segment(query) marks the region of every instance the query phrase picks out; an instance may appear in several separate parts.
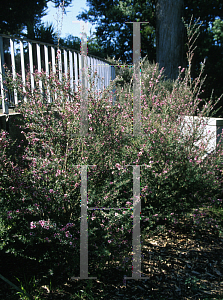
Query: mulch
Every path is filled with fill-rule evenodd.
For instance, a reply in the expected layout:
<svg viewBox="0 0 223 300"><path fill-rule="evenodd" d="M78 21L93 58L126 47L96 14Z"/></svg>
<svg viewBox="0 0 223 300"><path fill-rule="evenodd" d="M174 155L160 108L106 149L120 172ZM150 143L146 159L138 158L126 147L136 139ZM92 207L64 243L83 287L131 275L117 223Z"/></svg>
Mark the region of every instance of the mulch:
<svg viewBox="0 0 223 300"><path fill-rule="evenodd" d="M190 228L190 222L185 218L178 229L170 226L161 232L147 232L145 240L142 247L142 252L144 256L142 263L142 280L127 280L125 285L123 281L123 274L114 268L104 270L103 275L93 282L91 289L93 298L84 295L81 299L176 299L180 299L184 300L189 299L223 299L223 238L207 224L207 227L192 233L185 228ZM50 293L47 286L42 286L37 289L43 293L41 298L46 300L51 299L79 299L75 294L80 294L87 290L87 280L68 280L62 280L61 285ZM25 259L13 257L13 254L0 253L1 257L1 274L13 282L12 277L22 271L27 272L38 272L42 274L47 271L43 269L40 270L36 262ZM19 299L19 296L14 297L7 284L2 281L0 283L0 298L5 299ZM143 281L143 276L149 277L149 279Z"/></svg>

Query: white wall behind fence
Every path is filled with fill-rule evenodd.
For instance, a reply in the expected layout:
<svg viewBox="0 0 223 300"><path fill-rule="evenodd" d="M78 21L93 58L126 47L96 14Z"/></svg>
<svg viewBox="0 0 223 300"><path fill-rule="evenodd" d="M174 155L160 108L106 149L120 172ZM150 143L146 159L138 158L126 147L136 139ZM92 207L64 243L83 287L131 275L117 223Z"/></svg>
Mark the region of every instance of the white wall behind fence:
<svg viewBox="0 0 223 300"><path fill-rule="evenodd" d="M223 129L223 118L215 118L211 117L207 118L203 118L195 116L184 116L181 125L180 129L182 130L182 134L184 137L189 136L191 136L193 132L193 124L197 124L196 123L194 123L199 121L196 126L197 126L200 136L196 142L194 142L194 145L199 147L202 143L202 141L205 145L207 144L208 146L206 150L206 154L202 157L201 158L202 160L209 154L213 151L216 150L216 147L220 140L220 135L218 138L218 134L221 134ZM207 137L208 139L208 145L207 142Z"/></svg>

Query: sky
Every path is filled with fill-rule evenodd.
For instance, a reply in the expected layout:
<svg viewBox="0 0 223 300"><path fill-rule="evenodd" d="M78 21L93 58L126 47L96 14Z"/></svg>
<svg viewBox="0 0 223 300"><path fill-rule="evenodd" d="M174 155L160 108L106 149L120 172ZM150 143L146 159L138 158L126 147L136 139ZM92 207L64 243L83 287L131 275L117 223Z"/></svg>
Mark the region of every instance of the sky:
<svg viewBox="0 0 223 300"><path fill-rule="evenodd" d="M86 0L74 0L73 2L72 0L72 5L66 8L66 13L63 17L63 21L61 33L61 38L65 38L66 36L70 34L77 37L81 38L81 29L80 24L82 24L77 20L76 16L80 13L84 11L84 9L88 10L89 8L86 4ZM53 23L55 30L56 33L57 31L57 16L59 16L60 20L62 15L61 10L61 8L58 15L58 10L59 9L54 8L54 6L52 2L48 2L48 8L46 11L47 15L42 18L42 22L47 23ZM92 34L93 33L96 26L91 25L88 21L87 25L88 27L88 31L87 33L89 37L90 35L90 29L92 30ZM72 23L72 21L78 21L77 23Z"/></svg>

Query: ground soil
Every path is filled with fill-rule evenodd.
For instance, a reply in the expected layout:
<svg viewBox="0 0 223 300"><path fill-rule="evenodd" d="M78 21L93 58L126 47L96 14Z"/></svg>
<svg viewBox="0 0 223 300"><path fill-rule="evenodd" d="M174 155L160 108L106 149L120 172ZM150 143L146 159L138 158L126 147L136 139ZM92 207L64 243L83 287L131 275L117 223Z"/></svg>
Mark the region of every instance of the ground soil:
<svg viewBox="0 0 223 300"><path fill-rule="evenodd" d="M89 296L85 296L83 291L87 291L87 280L61 280L61 285L50 292L48 286L39 286L36 290L41 291L43 295L39 298L46 300L53 299L57 300L62 299L153 299L180 299L184 300L189 299L223 299L223 239L216 230L214 230L207 223L207 227L194 233L189 233L190 225L190 221L186 219L182 219L179 228L164 228L164 232L158 232L148 233L142 248L142 252L144 256L142 263L142 276L140 280L126 280L126 285L123 281L123 275L113 267L108 270L104 270L103 276L95 281L91 288L92 298ZM18 285L12 276L21 277L21 273L30 274L36 274L37 278L43 276L46 271L35 262L1 251L1 274L14 283ZM2 280L0 282L0 298L5 300L10 299L19 299L19 296L14 296L15 290L12 291L7 283ZM82 298L77 296L78 293L83 294ZM143 276L149 277L144 281Z"/></svg>

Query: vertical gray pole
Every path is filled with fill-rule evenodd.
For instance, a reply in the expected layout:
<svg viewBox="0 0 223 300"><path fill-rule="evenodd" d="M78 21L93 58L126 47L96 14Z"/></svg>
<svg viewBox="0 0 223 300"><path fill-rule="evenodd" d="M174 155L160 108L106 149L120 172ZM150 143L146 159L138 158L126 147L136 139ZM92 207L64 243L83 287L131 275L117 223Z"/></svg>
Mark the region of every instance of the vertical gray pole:
<svg viewBox="0 0 223 300"><path fill-rule="evenodd" d="M81 93L81 119L80 130L80 134L83 138L88 132L88 112L87 93L87 44L86 34L87 30L87 23L83 22L82 22L81 26L82 28L81 47L81 68L82 66L81 75L81 86L82 84ZM86 29L85 27L86 24Z"/></svg>
<svg viewBox="0 0 223 300"><path fill-rule="evenodd" d="M133 66L134 70L133 79L133 135L135 136L139 136L141 132L141 103L140 94L141 90L140 88L141 72L140 67L141 53L140 28L140 23L133 23Z"/></svg>
<svg viewBox="0 0 223 300"><path fill-rule="evenodd" d="M97 277L88 277L88 233L87 212L87 208L88 210L87 203L87 165L81 165L81 214L80 235L80 277L71 277L71 279L97 279Z"/></svg>
<svg viewBox="0 0 223 300"><path fill-rule="evenodd" d="M133 268L132 272L133 276L132 277L136 279L141 277L141 252L140 231L140 218L141 210L140 189L140 166L134 164L133 169L133 264Z"/></svg>
<svg viewBox="0 0 223 300"><path fill-rule="evenodd" d="M80 236L80 276L83 280L84 279L88 278L88 233L87 212L87 166L82 165L81 168L81 215Z"/></svg>

